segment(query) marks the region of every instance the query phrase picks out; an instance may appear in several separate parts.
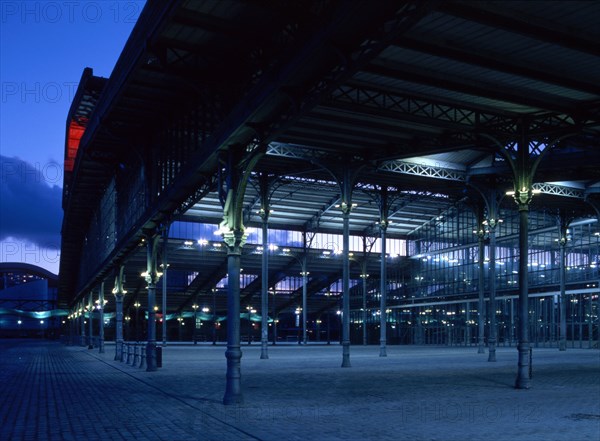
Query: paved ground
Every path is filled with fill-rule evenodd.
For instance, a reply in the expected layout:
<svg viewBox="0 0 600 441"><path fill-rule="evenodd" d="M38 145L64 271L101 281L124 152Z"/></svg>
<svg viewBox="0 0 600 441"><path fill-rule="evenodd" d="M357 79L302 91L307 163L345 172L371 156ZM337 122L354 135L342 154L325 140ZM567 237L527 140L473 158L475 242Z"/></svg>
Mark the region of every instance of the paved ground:
<svg viewBox="0 0 600 441"><path fill-rule="evenodd" d="M270 360L259 360L259 346L244 347L242 365L245 405L224 407L221 403L225 381L224 347L170 345L164 348L163 368L152 373L112 360L115 346L107 345L105 354L79 347L68 347L56 342L0 340L0 440L238 440L253 439L276 440L512 440L600 440L600 351L587 349L534 349L532 390L513 390L517 352L515 348L498 348L498 363L487 363L487 355L476 354L476 348L459 348L406 346L389 348L387 358L378 357L378 348L353 346L351 350L352 368L341 369L341 346L278 346L269 348Z"/></svg>

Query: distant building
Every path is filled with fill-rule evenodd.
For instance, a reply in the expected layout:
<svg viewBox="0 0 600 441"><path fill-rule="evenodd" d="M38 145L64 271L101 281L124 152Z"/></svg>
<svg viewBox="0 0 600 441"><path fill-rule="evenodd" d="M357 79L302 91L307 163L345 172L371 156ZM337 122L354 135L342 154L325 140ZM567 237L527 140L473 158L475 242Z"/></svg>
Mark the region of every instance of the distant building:
<svg viewBox="0 0 600 441"><path fill-rule="evenodd" d="M51 337L58 336L61 325L61 312L56 309L56 304L58 281L58 276L40 267L24 263L6 262L0 264L0 337Z"/></svg>

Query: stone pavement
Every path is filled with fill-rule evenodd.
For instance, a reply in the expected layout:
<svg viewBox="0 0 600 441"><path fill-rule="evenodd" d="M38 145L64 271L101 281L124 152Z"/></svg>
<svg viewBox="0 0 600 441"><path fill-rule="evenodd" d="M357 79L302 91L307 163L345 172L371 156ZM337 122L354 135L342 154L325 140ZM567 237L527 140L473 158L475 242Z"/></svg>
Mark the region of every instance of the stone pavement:
<svg viewBox="0 0 600 441"><path fill-rule="evenodd" d="M222 406L221 401L225 385L225 346L169 344L163 351L163 368L151 373L113 360L115 346L107 344L105 355L82 347L68 347L56 342L25 340L0 340L0 440L238 440L253 439L276 440L527 440L600 440L600 351L593 349L569 349L561 353L555 348L534 348L532 389L516 390L512 387L516 370L517 352L515 348L498 348L496 363L487 363L487 354L477 354L476 347L389 346L387 359L378 357L379 347L351 346L351 368L341 368L341 346L287 345L269 346L269 360L260 360L260 345L243 346L242 381L245 403L238 406Z"/></svg>

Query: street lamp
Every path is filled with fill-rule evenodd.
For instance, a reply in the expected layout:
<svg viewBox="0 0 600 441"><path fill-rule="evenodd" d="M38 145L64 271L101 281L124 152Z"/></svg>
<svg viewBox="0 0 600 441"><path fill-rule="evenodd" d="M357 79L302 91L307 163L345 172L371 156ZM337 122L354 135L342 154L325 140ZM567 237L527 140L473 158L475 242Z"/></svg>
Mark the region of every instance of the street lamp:
<svg viewBox="0 0 600 441"><path fill-rule="evenodd" d="M336 316L337 314L339 318L339 333L340 345L342 342L342 331L343 311L338 309L336 312Z"/></svg>
<svg viewBox="0 0 600 441"><path fill-rule="evenodd" d="M252 335L252 330L251 315L257 312L257 310L252 308L251 306L247 306L246 308L248 312L247 314L248 320L248 345L252 344L251 343Z"/></svg>
<svg viewBox="0 0 600 441"><path fill-rule="evenodd" d="M300 317L302 313L302 308L298 307L295 310L295 327L298 328L299 328L300 324ZM300 330L298 330L298 336L297 341L298 339L298 344L301 344L302 342L302 338L300 332Z"/></svg>
<svg viewBox="0 0 600 441"><path fill-rule="evenodd" d="M126 335L127 333L126 339L129 340L130 336L130 323L131 317L129 316L125 316L124 319L127 325L126 328Z"/></svg>
<svg viewBox="0 0 600 441"><path fill-rule="evenodd" d="M310 273L307 269L307 252L305 248L304 254L300 257L290 254L286 252L286 256L289 256L293 258L300 264L301 268L300 274L302 277L302 309L301 307L302 315L302 336L298 341L300 345L302 343L307 344L307 331L306 327L308 310L307 305L307 290L308 276ZM296 322L296 326L299 327L299 317L297 314Z"/></svg>
<svg viewBox="0 0 600 441"><path fill-rule="evenodd" d="M317 342L319 342L321 341L320 334L320 328L322 321L321 319L318 319L315 321L316 325L316 338Z"/></svg>
<svg viewBox="0 0 600 441"><path fill-rule="evenodd" d="M182 341L182 331L183 321L183 317L179 316L181 317L177 317L177 320L179 324L179 341Z"/></svg>
<svg viewBox="0 0 600 441"><path fill-rule="evenodd" d="M192 307L194 311L194 315L193 334L193 344L197 345L197 310L199 306L197 304L193 304Z"/></svg>
<svg viewBox="0 0 600 441"><path fill-rule="evenodd" d="M140 341L139 328L139 309L141 306L142 305L138 302L140 301L136 301L133 306L136 308L135 330L136 336L136 341L138 342Z"/></svg>
<svg viewBox="0 0 600 441"><path fill-rule="evenodd" d="M363 272L359 275L362 280L362 322L363 330L362 328L363 340L363 345L367 345L367 329L366 325L367 319L367 307L366 303L367 289L367 279L370 275L366 273L366 260L363 264Z"/></svg>
<svg viewBox="0 0 600 441"><path fill-rule="evenodd" d="M302 311L302 342L305 346L307 343L307 331L306 327L307 321L307 278L310 273L306 269L306 258L304 257L302 261L303 270L299 273L302 277L302 281L303 285L302 290L302 301L303 303L301 311Z"/></svg>

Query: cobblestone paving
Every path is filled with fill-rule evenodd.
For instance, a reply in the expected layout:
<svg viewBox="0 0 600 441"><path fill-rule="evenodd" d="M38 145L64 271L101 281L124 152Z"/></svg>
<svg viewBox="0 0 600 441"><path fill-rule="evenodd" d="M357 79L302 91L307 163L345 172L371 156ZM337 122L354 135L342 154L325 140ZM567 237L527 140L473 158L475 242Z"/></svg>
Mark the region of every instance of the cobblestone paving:
<svg viewBox="0 0 600 441"><path fill-rule="evenodd" d="M498 348L496 364L487 362L487 354L477 354L477 348L417 347L388 347L388 358L378 358L379 348L352 346L351 351L352 368L341 369L341 349L338 345L301 347L296 345L269 347L269 360L260 360L260 348L256 345L243 347L242 380L245 402L238 406L223 406L221 402L225 384L225 346L169 344L163 351L163 368L151 373L113 360L115 346L107 345L105 354L79 347L69 347L54 342L0 341L0 378L2 389L0 400L0 440L58 439L221 440L255 439L274 440L512 440L570 440L600 440L600 350L572 349L560 353L556 348L534 348L532 389L516 390L512 387L516 369L517 352L515 348Z"/></svg>
<svg viewBox="0 0 600 441"><path fill-rule="evenodd" d="M258 439L226 423L219 422L205 415L210 424L205 424L201 433L194 425L201 410L180 400L168 393L137 380L128 374L90 355L91 350L69 347L53 342L0 340L0 440L196 440L233 440Z"/></svg>

